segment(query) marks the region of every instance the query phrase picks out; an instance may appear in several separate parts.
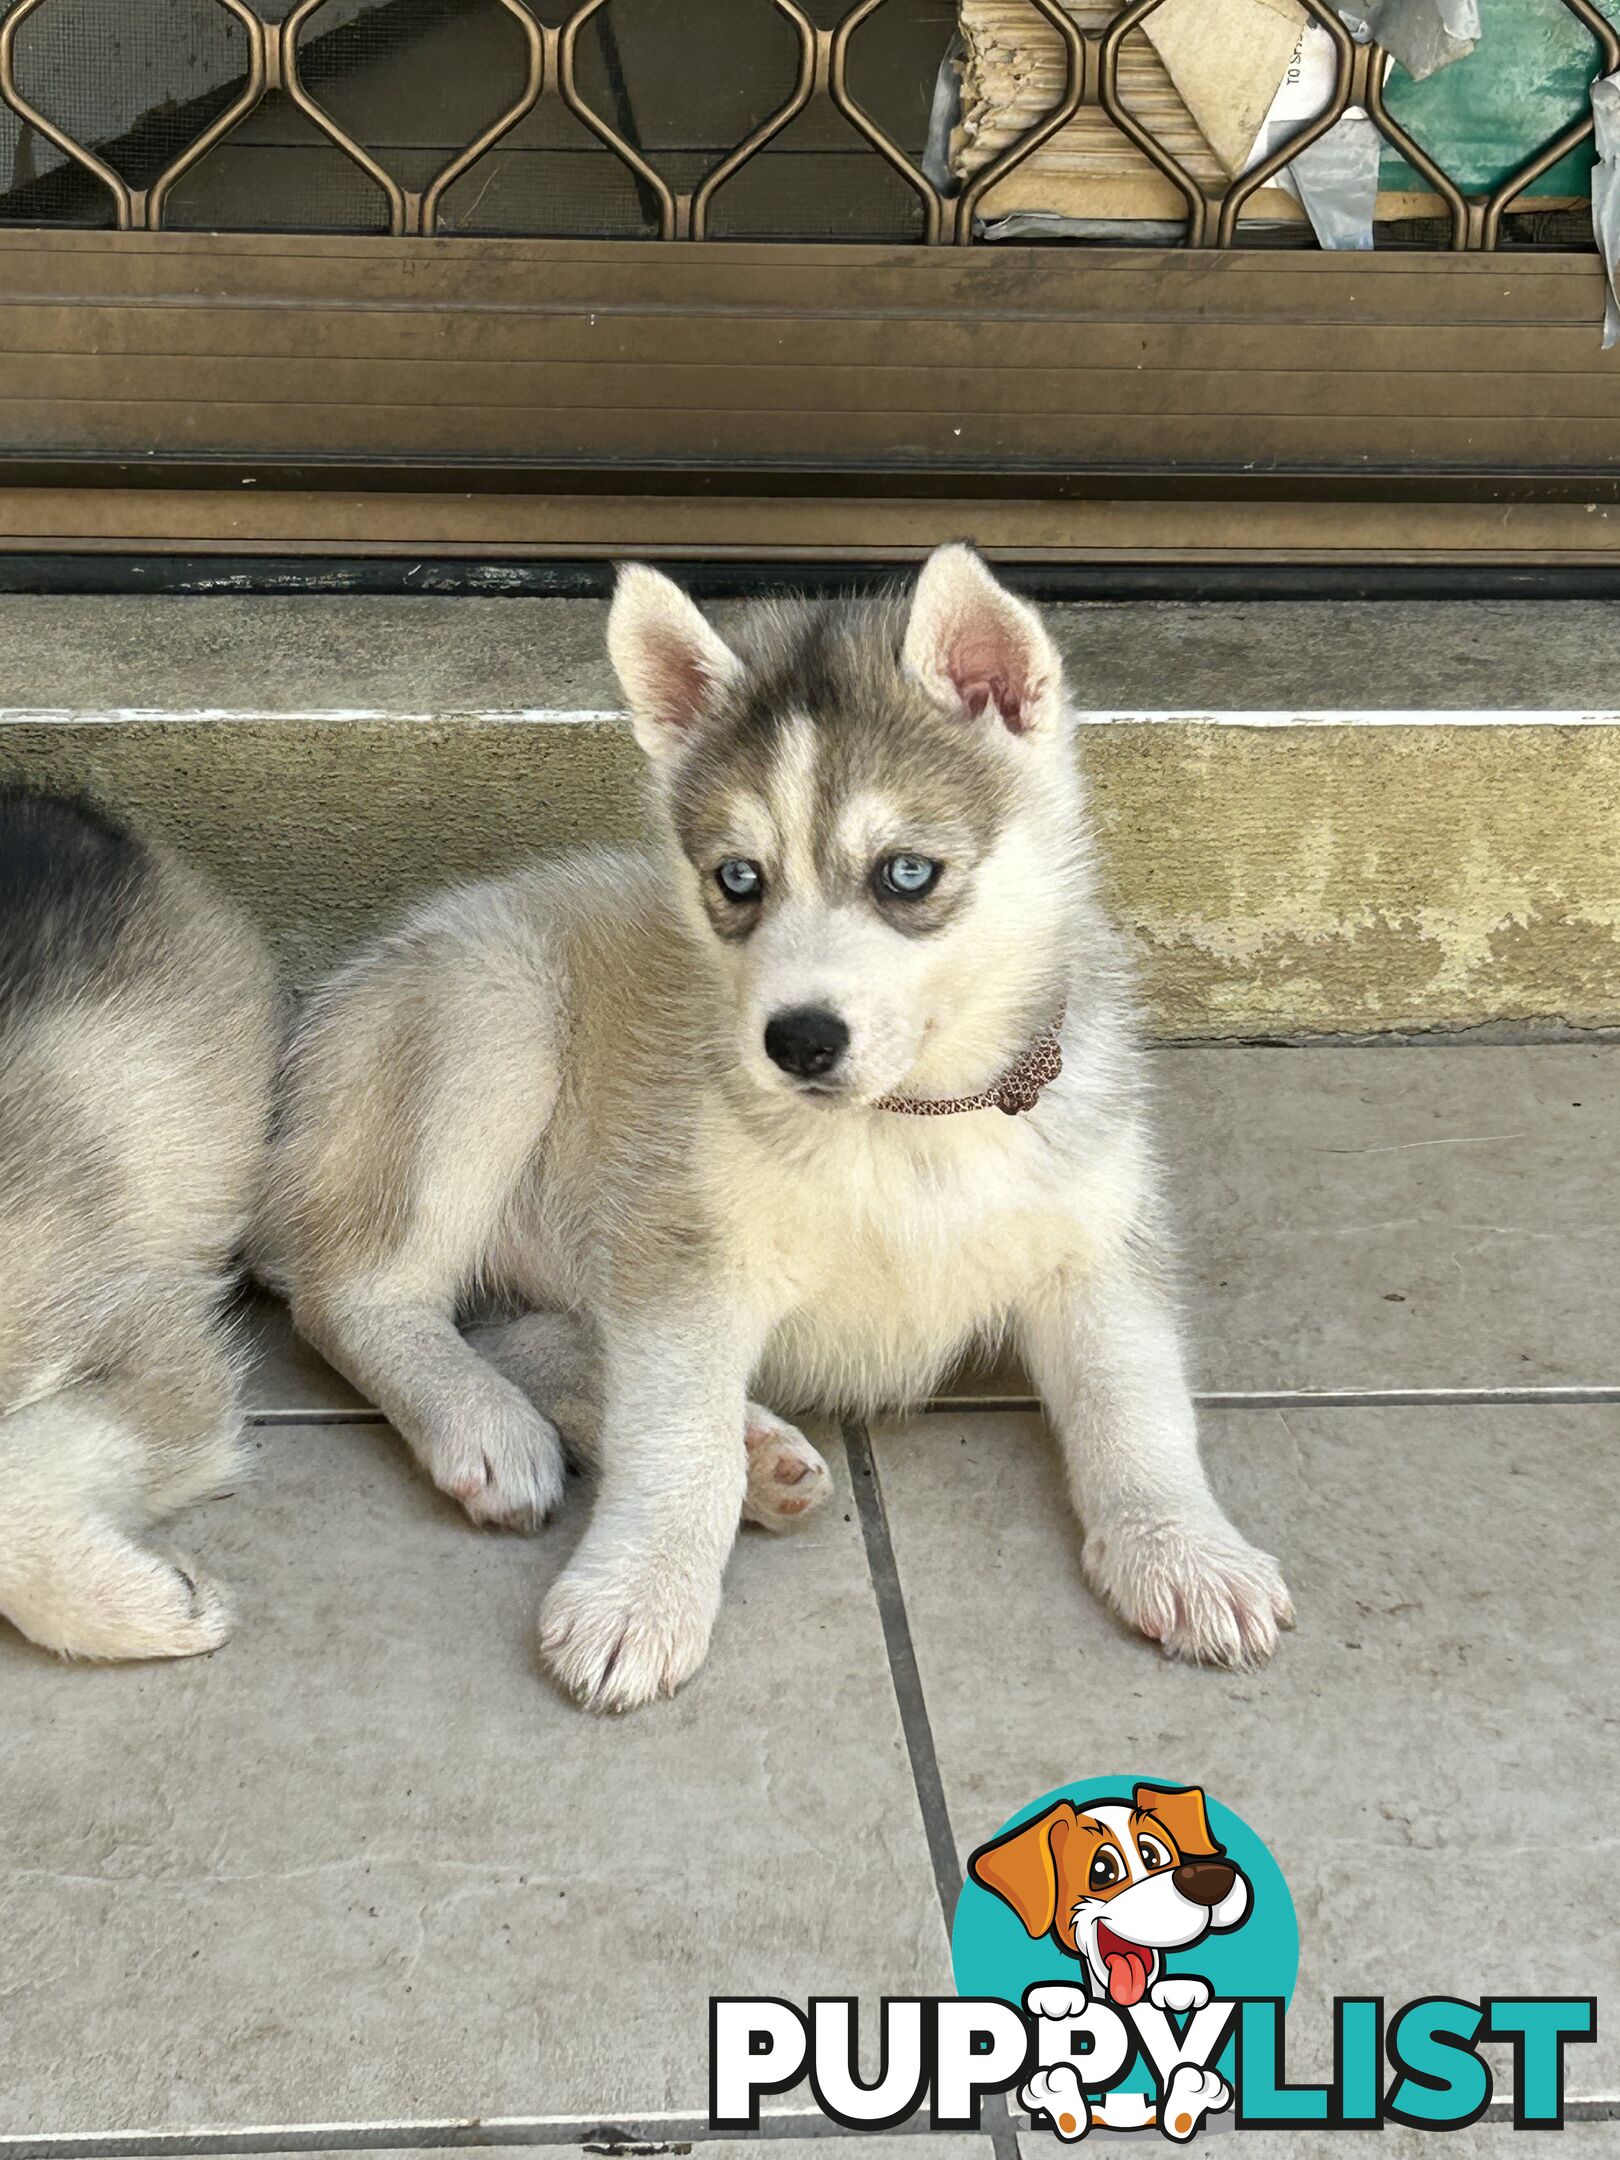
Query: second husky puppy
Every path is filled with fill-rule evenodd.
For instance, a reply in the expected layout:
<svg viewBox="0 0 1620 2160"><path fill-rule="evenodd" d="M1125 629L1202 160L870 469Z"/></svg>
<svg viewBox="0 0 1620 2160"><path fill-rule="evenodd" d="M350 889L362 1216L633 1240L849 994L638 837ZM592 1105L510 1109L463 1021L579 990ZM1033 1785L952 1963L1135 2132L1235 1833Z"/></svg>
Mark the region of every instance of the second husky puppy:
<svg viewBox="0 0 1620 2160"><path fill-rule="evenodd" d="M230 1625L222 1594L141 1545L136 1534L151 1522L217 1489L233 1475L238 1412L234 1372L217 1315L231 1258L256 1204L263 1168L278 1019L272 964L253 929L188 868L79 800L0 786L0 1613L39 1644L68 1656L111 1659L188 1656L217 1647Z"/></svg>
<svg viewBox="0 0 1620 2160"><path fill-rule="evenodd" d="M600 1341L600 1488L590 1526L542 1612L542 1647L563 1683L597 1707L626 1708L679 1685L704 1658L741 1509L772 1513L757 1465L825 1477L806 1441L747 1402L751 1382L776 1408L900 1404L929 1390L976 1337L1014 1337L1063 1446L1091 1581L1133 1624L1178 1655L1230 1664L1265 1658L1291 1613L1277 1565L1232 1529L1205 1483L1170 1296L1126 980L1098 901L1059 659L1038 617L956 546L929 559L911 600L754 610L733 649L667 578L635 566L622 573L608 631L611 651L654 775L660 839L652 853L581 855L430 901L318 996L295 1043L268 1238L300 1327L397 1425L437 1482L481 1520L534 1525L560 1496L563 1462L524 1337L541 1319L468 1343L456 1318L478 1294L586 1320Z"/></svg>

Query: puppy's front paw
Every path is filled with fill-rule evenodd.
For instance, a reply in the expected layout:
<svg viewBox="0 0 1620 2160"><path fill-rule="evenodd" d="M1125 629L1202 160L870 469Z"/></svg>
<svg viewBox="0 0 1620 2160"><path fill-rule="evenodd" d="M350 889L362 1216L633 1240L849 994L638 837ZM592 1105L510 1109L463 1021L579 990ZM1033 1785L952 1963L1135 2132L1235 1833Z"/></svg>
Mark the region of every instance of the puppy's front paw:
<svg viewBox="0 0 1620 2160"><path fill-rule="evenodd" d="M70 1600L44 1614L13 1612L18 1624L43 1646L69 1658L99 1660L181 1659L205 1655L221 1646L231 1633L232 1615L225 1594L209 1578L119 1541L106 1557L99 1572Z"/></svg>
<svg viewBox="0 0 1620 2160"><path fill-rule="evenodd" d="M1159 2125L1165 2135L1178 2142L1185 2142L1193 2136L1208 2114L1221 2112L1231 2104L1231 2092L1223 2079L1214 2071L1183 2063L1175 2069L1165 2090Z"/></svg>
<svg viewBox="0 0 1620 2160"><path fill-rule="evenodd" d="M436 1485L460 1503L474 1523L530 1533L538 1530L561 1501L565 1480L563 1451L555 1425L515 1395L514 1399L472 1403L449 1430L431 1434L423 1457Z"/></svg>
<svg viewBox="0 0 1620 2160"><path fill-rule="evenodd" d="M1170 1655L1198 1663L1237 1667L1262 1665L1276 1649L1278 1629L1293 1626L1293 1608L1277 1562L1242 1539L1228 1524L1184 1519L1148 1524L1129 1522L1102 1526L1086 1536L1082 1560L1088 1580L1131 1624Z"/></svg>
<svg viewBox="0 0 1620 2160"><path fill-rule="evenodd" d="M577 1560L551 1589L542 1609L540 1627L541 1651L559 1683L589 1708L605 1712L625 1711L672 1693L700 1667L707 1652L720 1597L719 1577L707 1585L676 1569L657 1570L638 1563L621 1569Z"/></svg>
<svg viewBox="0 0 1620 2160"><path fill-rule="evenodd" d="M1091 2127L1090 2108L1075 2069L1067 2064L1059 2064L1047 2070L1037 2071L1019 2091L1019 2102L1030 2115L1046 2121L1064 2141L1077 2141L1085 2136Z"/></svg>
<svg viewBox="0 0 1620 2160"><path fill-rule="evenodd" d="M759 1405L749 1404L746 1423L747 1485L742 1517L747 1521L774 1530L786 1529L820 1506L833 1488L829 1466L801 1432Z"/></svg>

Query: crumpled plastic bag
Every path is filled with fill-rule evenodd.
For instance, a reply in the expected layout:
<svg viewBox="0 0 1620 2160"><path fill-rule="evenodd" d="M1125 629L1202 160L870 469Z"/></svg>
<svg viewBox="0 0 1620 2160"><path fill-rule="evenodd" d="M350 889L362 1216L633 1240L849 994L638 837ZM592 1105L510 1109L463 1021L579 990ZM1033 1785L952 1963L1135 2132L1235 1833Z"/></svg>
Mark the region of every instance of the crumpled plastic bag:
<svg viewBox="0 0 1620 2160"><path fill-rule="evenodd" d="M1321 247L1341 250L1372 249L1383 139L1369 115L1359 107L1349 108L1326 134L1297 153L1281 176L1300 200Z"/></svg>
<svg viewBox="0 0 1620 2160"><path fill-rule="evenodd" d="M1372 249L1383 140L1367 112L1353 105L1323 136L1303 147L1282 170L1275 182L1293 194L1303 207L1321 247L1337 250ZM1291 63L1277 91L1246 163L1250 170L1306 127L1331 97L1337 73L1337 49L1322 23L1307 17L1299 25Z"/></svg>
<svg viewBox="0 0 1620 2160"><path fill-rule="evenodd" d="M1305 146L1286 166L1280 180L1299 198L1321 247L1335 250L1371 250L1384 146L1380 131L1361 107L1350 107L1322 138ZM1363 0L1363 4L1341 6L1338 12L1361 44L1375 38L1417 80L1470 53L1481 32L1477 0ZM1311 19L1302 26L1296 66L1279 91L1250 161L1256 162L1289 133L1297 130L1329 96L1337 67L1331 41L1321 23Z"/></svg>
<svg viewBox="0 0 1620 2160"><path fill-rule="evenodd" d="M1359 5L1343 6L1338 10L1348 25L1377 40L1417 80L1421 80L1470 53L1482 35L1478 0L1361 0Z"/></svg>
<svg viewBox="0 0 1620 2160"><path fill-rule="evenodd" d="M1592 172L1591 193L1594 236L1605 267L1607 285L1602 346L1606 351L1620 342L1620 73L1594 82L1591 97L1597 159Z"/></svg>

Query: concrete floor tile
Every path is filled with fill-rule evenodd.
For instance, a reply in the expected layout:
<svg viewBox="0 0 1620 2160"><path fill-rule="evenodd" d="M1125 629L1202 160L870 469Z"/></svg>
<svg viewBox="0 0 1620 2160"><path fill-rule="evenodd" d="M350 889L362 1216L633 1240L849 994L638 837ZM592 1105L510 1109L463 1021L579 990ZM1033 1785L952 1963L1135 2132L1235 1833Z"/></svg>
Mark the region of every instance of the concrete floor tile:
<svg viewBox="0 0 1620 2160"><path fill-rule="evenodd" d="M1620 1385L1620 1351L1611 1285L1620 1259L1620 1218L1604 1163L1620 1160L1620 1045L1491 1046L1487 1048L1173 1050L1150 1060L1173 1218L1179 1227L1193 1383L1207 1393ZM950 1390L959 1401L1028 1397L1029 1381L1013 1358L966 1370Z"/></svg>
<svg viewBox="0 0 1620 2160"><path fill-rule="evenodd" d="M838 1495L793 1537L743 1532L710 1665L676 1700L622 1720L597 1720L559 1699L538 1672L532 1641L537 1604L584 1523L583 1492L538 1540L477 1533L422 1480L381 1425L258 1427L253 1483L174 1526L171 1550L189 1552L233 1591L239 1628L222 1652L196 1663L118 1669L62 1666L0 1631L0 1898L5 1946L0 2135L541 2115L595 2119L707 2107L707 1999L711 1991L805 1996L949 1989L944 1932L846 1468L831 1438Z"/></svg>
<svg viewBox="0 0 1620 2160"><path fill-rule="evenodd" d="M1605 1164L1620 1159L1620 1046L1543 1045L1530 1047L1166 1052L1153 1060L1175 1214L1183 1229L1196 1385L1211 1390L1529 1387L1620 1383L1612 1283L1620 1253L1620 1217Z"/></svg>
<svg viewBox="0 0 1620 2160"><path fill-rule="evenodd" d="M1108 1616L1085 1588L1053 1448L1030 1415L941 1412L875 1437L875 1451L954 1834L963 1856L1031 1798L1081 1777L1118 1774L1202 1784L1245 1818L1270 1847L1293 1890L1304 1951L1288 2056L1302 2072L1329 2059L1326 2005L1334 1994L1598 1993L1619 1991L1620 1883L1612 1864L1612 1797L1620 1716L1620 1583L1611 1540L1620 1505L1620 1412L1601 1407L1222 1412L1206 1421L1212 1479L1238 1524L1281 1557L1298 1603L1299 1626L1264 1673L1231 1675L1171 1664ZM1620 2037L1600 2016L1597 2044L1570 2050L1570 2095L1620 2092Z"/></svg>

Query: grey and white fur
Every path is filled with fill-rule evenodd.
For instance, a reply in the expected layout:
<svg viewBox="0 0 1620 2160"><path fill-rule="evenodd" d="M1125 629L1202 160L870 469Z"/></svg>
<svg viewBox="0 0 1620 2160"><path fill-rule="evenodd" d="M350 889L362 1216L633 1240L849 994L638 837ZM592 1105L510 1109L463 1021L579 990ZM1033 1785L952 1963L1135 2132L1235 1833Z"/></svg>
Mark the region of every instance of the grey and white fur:
<svg viewBox="0 0 1620 2160"><path fill-rule="evenodd" d="M959 545L934 553L909 599L756 607L729 645L673 583L638 565L620 574L609 644L653 778L655 841L645 853L585 853L432 899L340 973L313 1001L294 1042L265 1243L303 1333L387 1413L435 1481L481 1521L533 1528L558 1504L564 1471L553 1409L601 1471L591 1524L541 1612L542 1649L558 1679L592 1706L622 1710L677 1687L704 1659L740 1514L779 1525L827 1490L826 1465L780 1414L815 1407L862 1411L918 1400L976 1340L1010 1337L1028 1363L1062 1447L1091 1582L1131 1624L1185 1658L1232 1664L1266 1658L1291 1613L1277 1565L1231 1527L1204 1480L1171 1292L1127 970L1100 906L1060 662L1039 618ZM1064 1071L1028 1115L900 1116L878 1098L973 1093L996 1081L1061 1010ZM457 1322L490 1298L528 1317L466 1333Z"/></svg>
<svg viewBox="0 0 1620 2160"><path fill-rule="evenodd" d="M186 1656L214 1649L229 1632L221 1591L144 1546L139 1535L152 1522L225 1485L236 1467L237 1387L219 1306L262 1179L278 1022L272 964L251 926L180 862L83 802L11 785L0 790L0 1615L40 1645L70 1657L113 1659Z"/></svg>

